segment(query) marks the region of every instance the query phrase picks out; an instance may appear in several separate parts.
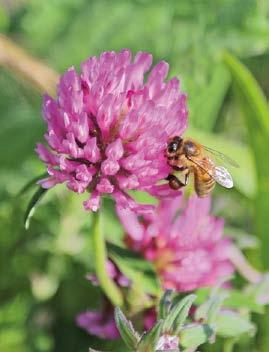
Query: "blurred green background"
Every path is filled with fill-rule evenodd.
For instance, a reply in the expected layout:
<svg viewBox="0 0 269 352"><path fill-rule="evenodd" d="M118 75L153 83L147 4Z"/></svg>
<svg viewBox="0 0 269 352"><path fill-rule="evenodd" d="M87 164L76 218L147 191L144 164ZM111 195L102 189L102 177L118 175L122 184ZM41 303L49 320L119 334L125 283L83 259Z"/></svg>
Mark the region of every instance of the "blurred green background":
<svg viewBox="0 0 269 352"><path fill-rule="evenodd" d="M269 117L267 99L269 92L269 0L179 0L175 1L147 0L32 0L0 0L0 31L26 50L60 73L72 65L79 67L80 62L91 55L97 55L106 50L119 50L123 48L131 48L133 52L144 50L153 53L155 62L161 59L168 60L171 69L170 74L179 76L183 89L189 95L190 121L189 134L205 144L228 154L240 164L240 169L234 171L236 187L231 193L217 188L214 194L214 213L226 219L227 232L240 234L253 234L255 240L245 253L258 268L269 269L269 227L268 215L269 207ZM3 47L0 41L0 200L0 259L0 351L40 352L55 351L87 351L90 345L100 347L100 342L75 326L76 313L100 305L100 290L90 285L85 279L85 274L92 269L90 228L91 216L82 210L80 197L65 191L65 187L58 187L46 196L34 216L28 231L23 228L23 214L30 195L18 196L19 189L30 179L44 172L43 164L39 162L34 151L35 143L42 140L45 126L41 117L41 93L25 79L20 78L14 69L7 69L7 64L1 61ZM242 343L238 351L269 351L269 319L266 313L259 321L260 330L256 337ZM107 236L115 241L121 234L121 229L114 216L111 204L108 199L105 203ZM120 349L117 344L102 343L103 349ZM219 351L218 346L214 345L209 350Z"/></svg>

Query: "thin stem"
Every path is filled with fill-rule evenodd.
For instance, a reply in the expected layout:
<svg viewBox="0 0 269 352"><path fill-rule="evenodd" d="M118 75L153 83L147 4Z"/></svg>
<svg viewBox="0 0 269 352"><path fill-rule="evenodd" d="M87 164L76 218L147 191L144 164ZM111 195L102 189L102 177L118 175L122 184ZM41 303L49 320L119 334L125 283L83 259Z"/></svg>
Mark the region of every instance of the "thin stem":
<svg viewBox="0 0 269 352"><path fill-rule="evenodd" d="M26 184L23 187L18 193L17 196L21 196L23 195L31 189L32 187L37 186L37 181L42 180L40 179L44 178L48 176L48 173L46 172L42 174L38 176L37 176L31 180Z"/></svg>
<svg viewBox="0 0 269 352"><path fill-rule="evenodd" d="M102 230L101 221L101 215L99 211L93 214L93 222L92 229L93 227L93 232L92 236L93 240L94 260L96 275L99 281L101 287L106 295L115 306L121 307L123 304L123 300L121 292L114 282L109 276L106 269L106 265L107 255L104 235Z"/></svg>
<svg viewBox="0 0 269 352"><path fill-rule="evenodd" d="M262 274L253 267L251 265L246 259L244 255L242 253L237 247L233 246L232 247L230 251L230 259L236 268L239 273L249 281L249 282L254 284L260 282L262 278Z"/></svg>
<svg viewBox="0 0 269 352"><path fill-rule="evenodd" d="M35 58L7 37L1 34L0 35L0 65L6 68L12 72L17 77L22 77L26 81L36 88L42 93L46 92L54 96L56 89L56 85L58 81L59 77L57 73L51 68L46 65L46 64Z"/></svg>
<svg viewBox="0 0 269 352"><path fill-rule="evenodd" d="M223 351L224 352L233 352L236 340L233 338L229 339L228 339L224 342Z"/></svg>

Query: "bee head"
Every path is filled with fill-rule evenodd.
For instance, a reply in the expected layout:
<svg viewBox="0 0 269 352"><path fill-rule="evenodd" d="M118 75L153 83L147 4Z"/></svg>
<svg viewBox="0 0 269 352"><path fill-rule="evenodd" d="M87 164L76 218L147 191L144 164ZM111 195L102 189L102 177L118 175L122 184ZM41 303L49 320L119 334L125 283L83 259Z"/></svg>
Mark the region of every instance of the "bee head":
<svg viewBox="0 0 269 352"><path fill-rule="evenodd" d="M195 143L191 140L187 140L184 142L183 151L184 149L184 154L187 156L194 156L198 154L199 152L197 147Z"/></svg>
<svg viewBox="0 0 269 352"><path fill-rule="evenodd" d="M179 149L183 141L181 137L177 136L175 136L169 141L167 146L166 153L169 158L170 155L170 157L175 155Z"/></svg>

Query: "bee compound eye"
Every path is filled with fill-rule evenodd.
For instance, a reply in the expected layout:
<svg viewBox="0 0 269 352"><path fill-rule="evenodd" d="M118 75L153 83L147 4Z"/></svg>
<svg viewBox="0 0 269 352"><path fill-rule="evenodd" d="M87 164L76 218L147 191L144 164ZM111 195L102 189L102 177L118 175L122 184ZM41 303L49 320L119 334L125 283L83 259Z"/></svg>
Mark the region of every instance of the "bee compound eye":
<svg viewBox="0 0 269 352"><path fill-rule="evenodd" d="M178 147L178 143L174 141L170 143L169 142L168 148L168 152L171 153L176 152Z"/></svg>

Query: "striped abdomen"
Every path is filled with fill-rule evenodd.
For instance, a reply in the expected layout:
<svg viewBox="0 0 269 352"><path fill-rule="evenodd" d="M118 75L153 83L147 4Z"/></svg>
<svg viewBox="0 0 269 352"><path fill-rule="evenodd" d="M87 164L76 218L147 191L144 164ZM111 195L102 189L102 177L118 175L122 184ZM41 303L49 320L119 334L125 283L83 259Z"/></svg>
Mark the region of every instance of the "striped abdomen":
<svg viewBox="0 0 269 352"><path fill-rule="evenodd" d="M210 175L200 168L198 167L197 166L194 170L194 187L196 192L199 197L206 197L213 189L215 185L215 181Z"/></svg>

